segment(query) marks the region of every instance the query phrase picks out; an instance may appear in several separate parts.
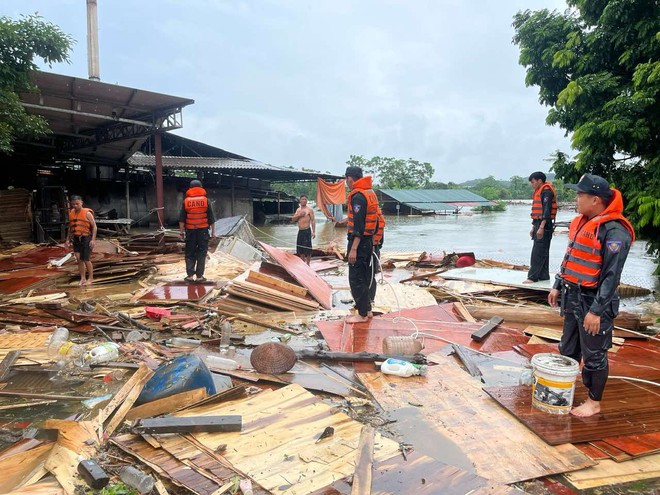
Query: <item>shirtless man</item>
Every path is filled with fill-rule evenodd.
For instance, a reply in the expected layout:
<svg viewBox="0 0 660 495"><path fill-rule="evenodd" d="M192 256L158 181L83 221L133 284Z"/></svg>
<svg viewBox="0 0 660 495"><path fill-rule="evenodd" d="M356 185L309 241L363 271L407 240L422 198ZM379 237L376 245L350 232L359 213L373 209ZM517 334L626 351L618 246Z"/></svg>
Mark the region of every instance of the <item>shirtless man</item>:
<svg viewBox="0 0 660 495"><path fill-rule="evenodd" d="M315 238L315 231L316 227L313 209L307 206L307 196L303 194L300 198L300 205L290 221L297 222L299 230L297 238L296 249L296 254L309 265L311 261L312 245L312 239Z"/></svg>

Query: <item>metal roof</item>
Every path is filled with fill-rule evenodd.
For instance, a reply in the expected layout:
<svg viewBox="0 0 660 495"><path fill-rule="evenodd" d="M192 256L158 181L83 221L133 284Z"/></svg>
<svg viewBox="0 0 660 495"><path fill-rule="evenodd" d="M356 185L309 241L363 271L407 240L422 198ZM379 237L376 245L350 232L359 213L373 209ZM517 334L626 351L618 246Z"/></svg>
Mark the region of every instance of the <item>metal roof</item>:
<svg viewBox="0 0 660 495"><path fill-rule="evenodd" d="M325 179L335 179L341 177L332 175L309 172L274 166L246 158L242 159L215 157L201 157L163 156L163 168L175 170L209 170L232 176L267 180L273 182L302 181L316 181L318 177ZM149 168L155 168L155 156L137 152L129 158L128 163L133 166Z"/></svg>
<svg viewBox="0 0 660 495"><path fill-rule="evenodd" d="M380 189L378 191L381 201L394 201L407 204L423 204L442 203L454 205L447 209L454 209L455 206L466 206L491 205L490 201L470 191L461 189L432 189L410 190ZM463 203L474 203L471 205L466 205ZM426 209L438 209L429 207Z"/></svg>
<svg viewBox="0 0 660 495"><path fill-rule="evenodd" d="M43 116L54 134L50 140L51 146L65 156L93 158L102 161L116 162L125 159L138 149L144 140L155 131L164 131L182 127L181 111L183 107L192 104L194 100L124 86L46 72L36 71L31 75L38 92L20 93L20 99L27 112Z"/></svg>

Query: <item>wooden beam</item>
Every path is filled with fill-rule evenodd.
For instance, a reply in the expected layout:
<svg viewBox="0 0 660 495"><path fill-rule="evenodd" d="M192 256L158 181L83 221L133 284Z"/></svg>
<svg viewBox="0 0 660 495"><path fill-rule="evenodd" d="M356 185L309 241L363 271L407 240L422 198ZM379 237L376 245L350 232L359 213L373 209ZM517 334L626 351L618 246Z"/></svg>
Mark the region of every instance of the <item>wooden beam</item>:
<svg viewBox="0 0 660 495"><path fill-rule="evenodd" d="M472 377L481 377L482 374L478 367L474 362L467 350L467 349L459 345L452 344L453 349L456 354Z"/></svg>
<svg viewBox="0 0 660 495"><path fill-rule="evenodd" d="M373 427L369 426L363 426L361 430L360 438L356 456L355 469L352 486L351 495L371 495L373 458L375 437L375 431Z"/></svg>
<svg viewBox="0 0 660 495"><path fill-rule="evenodd" d="M149 402L133 408L129 411L125 418L127 420L133 420L154 417L166 413L170 413L181 408L204 399L208 396L205 388L201 388L183 392L171 396Z"/></svg>
<svg viewBox="0 0 660 495"><path fill-rule="evenodd" d="M489 321L471 335L471 338L476 341L479 342L483 341L488 335L488 334L503 322L503 318L497 316L493 316Z"/></svg>

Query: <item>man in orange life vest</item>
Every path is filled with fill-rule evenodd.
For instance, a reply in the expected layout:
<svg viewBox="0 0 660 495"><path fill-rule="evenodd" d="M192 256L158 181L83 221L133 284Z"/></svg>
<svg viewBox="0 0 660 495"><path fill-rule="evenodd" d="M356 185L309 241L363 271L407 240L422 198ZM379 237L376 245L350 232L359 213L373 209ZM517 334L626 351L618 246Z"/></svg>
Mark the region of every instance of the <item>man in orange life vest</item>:
<svg viewBox="0 0 660 495"><path fill-rule="evenodd" d="M363 177L362 168L354 166L348 166L345 173L346 182L350 190L347 201L348 205L347 223L348 227L348 243L347 247L349 268L349 283L358 315L347 318L347 322L361 322L366 321L373 316L371 302L370 289L375 283L375 266L373 256L373 237L377 231L378 215L377 217L378 200L372 188L372 176Z"/></svg>
<svg viewBox="0 0 660 495"><path fill-rule="evenodd" d="M568 247L557 279L548 297L549 305L557 307L561 290L561 303L564 320L563 332L559 347L561 354L579 361L583 359L582 381L589 391L588 399L579 406L572 409L571 413L582 418L600 413L600 404L608 377L608 350L612 345L613 319L618 314L619 297L616 291L624 264L635 236L632 224L622 215L623 203L621 193L610 187L606 180L600 176L584 174L578 184L567 187L577 190L576 206L579 214L570 224Z"/></svg>
<svg viewBox="0 0 660 495"><path fill-rule="evenodd" d="M215 236L215 217L204 188L199 180L192 180L186 193L180 213L179 222L181 239L185 239L185 248L186 276L183 281L202 283L207 281L204 275L206 258L209 240L209 226L211 230L211 236Z"/></svg>
<svg viewBox="0 0 660 495"><path fill-rule="evenodd" d="M532 224L530 235L533 241L533 246L531 254L530 267L527 278L523 283L532 283L541 280L549 280L549 252L557 210L557 202L555 190L551 183L546 182L546 175L541 171L532 173L529 177L529 182L534 190L531 214Z"/></svg>
<svg viewBox="0 0 660 495"><path fill-rule="evenodd" d="M88 208L83 208L83 202L81 196L75 195L71 195L70 202L72 208L69 212L69 229L66 243L72 246L78 263L80 278L80 285L89 285L93 283L93 266L91 260L91 256L95 243L97 228L92 210Z"/></svg>
<svg viewBox="0 0 660 495"><path fill-rule="evenodd" d="M375 280L375 274L380 272L380 262L381 250L384 240L385 219L381 209L378 205L377 212L377 225L376 232L373 237L373 254L374 252L373 266L374 280L370 287L370 299L373 306L377 289L377 284Z"/></svg>

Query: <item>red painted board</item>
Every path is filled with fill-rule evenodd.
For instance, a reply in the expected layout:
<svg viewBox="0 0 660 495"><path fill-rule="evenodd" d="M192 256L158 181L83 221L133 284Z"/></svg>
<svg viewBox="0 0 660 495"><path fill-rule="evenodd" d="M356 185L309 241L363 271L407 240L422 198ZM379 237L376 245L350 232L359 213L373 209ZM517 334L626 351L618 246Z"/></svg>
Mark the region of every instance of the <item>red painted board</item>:
<svg viewBox="0 0 660 495"><path fill-rule="evenodd" d="M278 263L299 283L304 287L308 289L310 295L320 303L323 308L327 309L331 309L332 305L332 287L309 266L297 256L262 242L260 242L263 249Z"/></svg>
<svg viewBox="0 0 660 495"><path fill-rule="evenodd" d="M639 456L660 452L660 432L656 432L654 433L649 433L625 436L609 437L604 439L604 441L613 446L632 456Z"/></svg>
<svg viewBox="0 0 660 495"><path fill-rule="evenodd" d="M655 386L616 380L609 380L601 405L601 413L587 418L579 418L572 415L551 415L532 406L531 386L497 387L488 387L483 390L550 445L558 445L566 443L593 442L617 435L624 435L656 432L660 431L660 397ZM580 404L587 399L587 390L579 381L576 385L574 404Z"/></svg>
<svg viewBox="0 0 660 495"><path fill-rule="evenodd" d="M590 458L596 461L600 460L609 459L610 456L591 443L577 443L573 445Z"/></svg>
<svg viewBox="0 0 660 495"><path fill-rule="evenodd" d="M198 301L211 291L216 285L212 283L208 284L192 284L171 284L155 287L139 299L142 301Z"/></svg>
<svg viewBox="0 0 660 495"><path fill-rule="evenodd" d="M23 290L49 277L22 277L20 278L14 278L0 281L0 293L5 294L12 294Z"/></svg>
<svg viewBox="0 0 660 495"><path fill-rule="evenodd" d="M652 380L660 380L660 348L656 341L641 342L636 340L634 344L627 343L620 347L616 353L608 352L609 370L609 375L622 376ZM558 349L556 344L524 344L516 347L516 350L525 356L530 357L535 354L540 353L558 353Z"/></svg>
<svg viewBox="0 0 660 495"><path fill-rule="evenodd" d="M479 343L471 339L471 333L480 328L480 323L461 322L443 305L426 306L377 316L367 322L350 324L344 320L320 321L314 322L332 351L359 352L364 351L378 353L383 353L382 341L386 336L409 336L418 331L432 336L419 335L418 339L423 340L425 348L422 352L426 354L438 351L447 345L447 341L485 352L509 351L515 346L530 339L519 331L501 327L496 330L483 342Z"/></svg>

